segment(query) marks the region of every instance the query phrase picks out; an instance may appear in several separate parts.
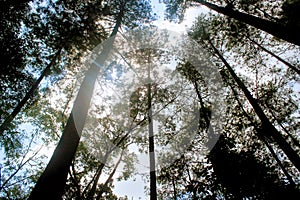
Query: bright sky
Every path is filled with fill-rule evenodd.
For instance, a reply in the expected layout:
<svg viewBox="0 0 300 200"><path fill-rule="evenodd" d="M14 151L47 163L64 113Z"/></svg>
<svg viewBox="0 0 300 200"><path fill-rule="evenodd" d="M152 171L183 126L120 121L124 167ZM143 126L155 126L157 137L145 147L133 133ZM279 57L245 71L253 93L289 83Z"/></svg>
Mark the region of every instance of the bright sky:
<svg viewBox="0 0 300 200"><path fill-rule="evenodd" d="M206 12L209 10L205 7L201 6L201 8L199 7L192 7L187 9L183 22L179 24L172 22L169 21L164 19L164 15L165 5L161 3L159 3L159 0L152 0L152 6L153 12L157 14L158 18L158 20L153 23L155 25L162 28L167 29L171 31L182 33L186 33L187 30L192 26L195 19L200 13Z"/></svg>

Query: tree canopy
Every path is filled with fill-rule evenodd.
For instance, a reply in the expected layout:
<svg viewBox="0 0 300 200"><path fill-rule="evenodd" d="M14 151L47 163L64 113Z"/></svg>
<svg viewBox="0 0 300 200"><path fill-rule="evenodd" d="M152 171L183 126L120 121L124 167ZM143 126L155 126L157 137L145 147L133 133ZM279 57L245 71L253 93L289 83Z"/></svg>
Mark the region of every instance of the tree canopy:
<svg viewBox="0 0 300 200"><path fill-rule="evenodd" d="M0 53L2 60L0 67L0 148L0 199L129 199L134 198L130 188L135 181L142 179L144 187L143 198L154 200L162 199L291 199L300 195L299 85L300 61L299 53L300 0L206 0L164 0L159 2L147 0L71 0L17 1L1 0L0 17ZM198 12L192 26L183 34L165 29L171 23L184 24L192 9ZM163 18L172 22L156 27L153 22L159 18L153 11L162 5L165 9ZM119 194L118 186L126 182L127 195Z"/></svg>

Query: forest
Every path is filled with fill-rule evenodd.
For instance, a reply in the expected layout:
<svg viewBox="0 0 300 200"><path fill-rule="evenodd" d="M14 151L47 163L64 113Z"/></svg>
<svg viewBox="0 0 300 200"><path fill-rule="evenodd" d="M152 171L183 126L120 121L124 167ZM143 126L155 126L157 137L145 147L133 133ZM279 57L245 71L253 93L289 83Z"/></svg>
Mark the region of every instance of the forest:
<svg viewBox="0 0 300 200"><path fill-rule="evenodd" d="M239 199L296 199L300 194L300 32L300 0L40 0L0 0L0 95L0 199L57 200L109 200L144 199L156 200ZM160 18L173 24L183 24L191 9L199 11L190 27L183 33L169 30L163 26L157 26L155 22ZM154 7L162 9L163 17L156 13ZM142 188L142 194L135 194L138 187Z"/></svg>

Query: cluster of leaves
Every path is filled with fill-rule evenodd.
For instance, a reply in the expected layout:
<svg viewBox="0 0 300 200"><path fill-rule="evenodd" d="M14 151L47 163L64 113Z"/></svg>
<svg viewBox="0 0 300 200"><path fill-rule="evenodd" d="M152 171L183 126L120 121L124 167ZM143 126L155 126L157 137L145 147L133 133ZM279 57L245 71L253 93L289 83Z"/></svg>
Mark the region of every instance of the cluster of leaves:
<svg viewBox="0 0 300 200"><path fill-rule="evenodd" d="M190 199L230 199L253 198L267 199L292 197L300 193L293 184L298 184L297 174L296 170L276 144L276 138L267 135L262 122L246 97L242 93L240 81L244 84L273 126L277 128L295 151L299 150L298 136L299 128L299 121L297 117L298 103L291 85L299 79L296 75L299 63L298 59L285 53L280 60L273 52L279 54L287 49L295 56L294 46L275 39L265 33L240 21L216 14L210 13L199 17L188 35L212 55L212 62L219 67L225 85L224 94L227 104L222 135L208 156L202 156L213 141L211 122L213 112L212 97L202 76L189 62L183 60L176 68L180 78L173 74L169 77L162 69L172 58L168 52L158 49L166 40L164 35L145 41L153 32L146 32L138 37L138 41L130 41L137 38L135 34L125 37L136 46L147 44L153 48L136 49L123 55L121 65L115 65L116 61L112 62L112 67L105 72L95 93L100 94L102 99L93 99L97 103L92 105L83 134L70 168L64 196L65 199L118 199L112 192L114 177L119 174L118 180L128 180L135 172L133 163L137 160L135 153L130 152L128 147L134 143L142 152L146 152L147 136L145 129L148 118L155 116L159 123L155 141L157 145L169 148L159 159L161 166L158 176L160 198ZM126 1L48 0L50 1L14 4L6 0L1 12L0 30L1 57L5 59L1 63L0 91L3 95L0 106L1 124L34 83L36 74L41 74L42 69L49 65L51 69L44 75L49 77L43 86L33 94L19 118L26 116L39 131L39 140L51 144L59 139L74 100L74 94L79 86L74 77L85 71L87 66L82 66L82 58L100 42L104 40L119 21L128 31L154 19L150 12L151 8L148 0L134 1ZM1 172L1 196L9 198L26 198L41 172L42 165L38 156L38 151L33 151L31 135L19 131L17 127L21 122L14 120L1 136L1 145L6 153ZM294 28L300 27L298 14L299 0L271 1L251 0L215 1L208 2L223 6L226 9L239 11ZM185 12L189 6L195 6L204 1L164 0L167 6L166 17L174 21L182 21ZM140 80L148 82L142 85L129 94L127 89L136 84L135 80L123 80L130 68ZM121 89L118 94L129 98L129 102L122 102L104 93L111 89ZM231 65L241 81L231 78L232 73L227 65ZM170 162L174 152L182 153L180 157ZM46 90L49 79L54 89ZM199 114L198 118L190 115L195 110ZM119 56L113 55L112 59L119 60ZM22 168L26 165L35 169ZM117 71L116 77L111 75ZM153 115L149 116L150 108ZM121 167L121 172L115 173ZM273 153L274 149L280 153ZM165 81L162 77L170 79ZM268 52L264 47L272 51Z"/></svg>

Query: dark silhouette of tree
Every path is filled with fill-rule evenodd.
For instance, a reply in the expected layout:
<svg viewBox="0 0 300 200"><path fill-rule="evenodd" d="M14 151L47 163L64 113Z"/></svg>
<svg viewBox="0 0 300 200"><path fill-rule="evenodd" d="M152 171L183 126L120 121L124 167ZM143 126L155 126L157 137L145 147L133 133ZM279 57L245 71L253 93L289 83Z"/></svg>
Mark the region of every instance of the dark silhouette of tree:
<svg viewBox="0 0 300 200"><path fill-rule="evenodd" d="M147 111L148 109L147 115L149 136L149 147L150 167L150 199L152 200L156 200L157 198L156 176L155 161L155 145L154 141L153 120L152 100L152 84L150 83L148 83L147 88ZM151 67L149 61L148 64L148 68L147 72L149 81L151 78Z"/></svg>
<svg viewBox="0 0 300 200"><path fill-rule="evenodd" d="M255 158L251 150L247 151L242 151L238 153L231 150L230 139L225 137L226 136L221 136L213 149L210 153L209 158L211 160L214 171L218 181L233 195L232 198L243 199L241 198L249 197L263 199L273 199L292 198L299 195L299 191L291 186L286 186L283 182L278 179L278 175L272 172L274 170Z"/></svg>
<svg viewBox="0 0 300 200"><path fill-rule="evenodd" d="M39 78L34 82L32 86L29 90L21 100L14 108L12 112L8 115L2 123L0 127L0 135L3 135L4 130L8 127L17 115L22 109L26 104L31 97L33 97L41 82L47 74L49 74L50 71L53 66L59 57L61 53L61 49L56 52L51 61L46 67L43 71Z"/></svg>
<svg viewBox="0 0 300 200"><path fill-rule="evenodd" d="M296 168L300 171L300 158L295 150L291 146L271 122L267 116L262 108L257 101L252 95L244 83L237 75L231 66L223 56L221 52L217 49L213 43L210 35L206 32L205 27L200 25L201 26L195 29L193 34L191 31L191 36L195 39L204 43L207 42L207 45L212 49L212 53L215 54L218 59L220 59L238 86L243 92L245 96L253 108L256 114L259 118L261 122L262 129L265 137L268 138L272 137L289 158Z"/></svg>
<svg viewBox="0 0 300 200"><path fill-rule="evenodd" d="M282 94L286 100L281 102L281 96L277 97L281 90L288 80L275 75L275 83L271 81L260 85L260 89L256 84L256 88L255 94L251 94L250 90L246 86L247 79L243 79L236 74L229 62L241 64L240 60L225 60L223 54L229 55L234 57L242 55L242 59L249 59L245 54L255 57L255 51L250 51L245 47L245 53L239 45L247 42L247 45L256 46L247 41L239 41L240 37L257 35L253 28L249 29L239 22L235 28L235 22L232 22L234 31L230 32L231 28L226 27L227 23L218 24L217 20L212 22L196 24L203 31L196 32L194 28L190 33L196 41L201 45L213 48L206 48L214 55L213 60L220 69L221 75L226 74L227 79L231 79L229 84L226 80L226 85L231 93L223 93L227 98L228 104L232 98L235 103L226 109L226 124L223 130L224 134L211 152L208 160L195 157L198 151L197 138L190 148L190 152L186 152L181 158L183 164L176 166L175 164L168 168L163 168L158 180L163 184L159 193L168 198L179 197L177 198L202 199L233 199L252 198L267 199L286 198L293 198L292 195L298 195L297 183L294 171L294 169L285 162L280 153L276 152L277 147L273 143L279 142L273 137L268 137L272 129L265 127L270 127L262 124L266 122L263 118L268 120L270 125L277 128L276 118L283 122L293 114L297 109L290 97L288 92ZM299 169L299 159L296 146L298 142L294 142L292 135L288 133L282 134L276 130L283 145L282 149L289 148L290 158L294 159L293 165ZM185 69L185 77L191 81L196 81L201 77L193 70L187 70L193 67L188 62L179 67L181 71ZM257 113L256 106L260 107L260 109L265 117ZM235 89L239 88L244 95L238 93ZM172 185L174 182L176 183L176 193ZM235 43L229 47L225 46L230 42ZM198 91L199 96L206 95ZM270 112L278 113L275 117ZM269 104L270 108L266 108L265 104ZM245 67L238 66L242 71ZM283 81L277 85L277 80ZM218 158L217 152L222 152L225 154L220 153ZM242 30L242 34L239 34L238 30ZM268 157L264 160L259 157ZM279 109L283 104L285 108ZM178 169L182 173L176 173ZM245 65L246 69L251 66ZM208 28L205 26L216 26ZM269 152L265 151L267 146ZM250 133L254 136L246 135ZM292 138L294 145L291 142Z"/></svg>
<svg viewBox="0 0 300 200"><path fill-rule="evenodd" d="M30 72L26 71L27 56L30 49L29 46L24 38L20 36L21 32L21 24L29 11L28 5L25 4L21 5L10 5L7 9L1 9L6 5L1 6L0 19L0 54L1 58L0 69L0 92L1 96L0 107L0 125L4 123L5 119L9 117L10 114L21 98L25 95L27 91L35 81L34 77ZM23 143L26 137L31 137L27 134L25 134L18 128L21 122L21 118L20 118L7 126L7 131L4 135L0 130L0 142L4 157L14 159L23 154L22 149L26 147ZM38 93L33 93L31 101L28 102L26 109L29 109L39 98ZM2 166L4 170L10 165L13 172L15 170L13 166L18 164L14 163ZM3 173L3 178L7 178L6 175L11 173ZM9 2L1 1L1 5Z"/></svg>
<svg viewBox="0 0 300 200"><path fill-rule="evenodd" d="M278 60L287 66L294 71L300 75L300 70L296 67L280 57L264 47L260 44L258 43L254 40L250 38L248 38L252 43L256 45L261 49L277 59Z"/></svg>

